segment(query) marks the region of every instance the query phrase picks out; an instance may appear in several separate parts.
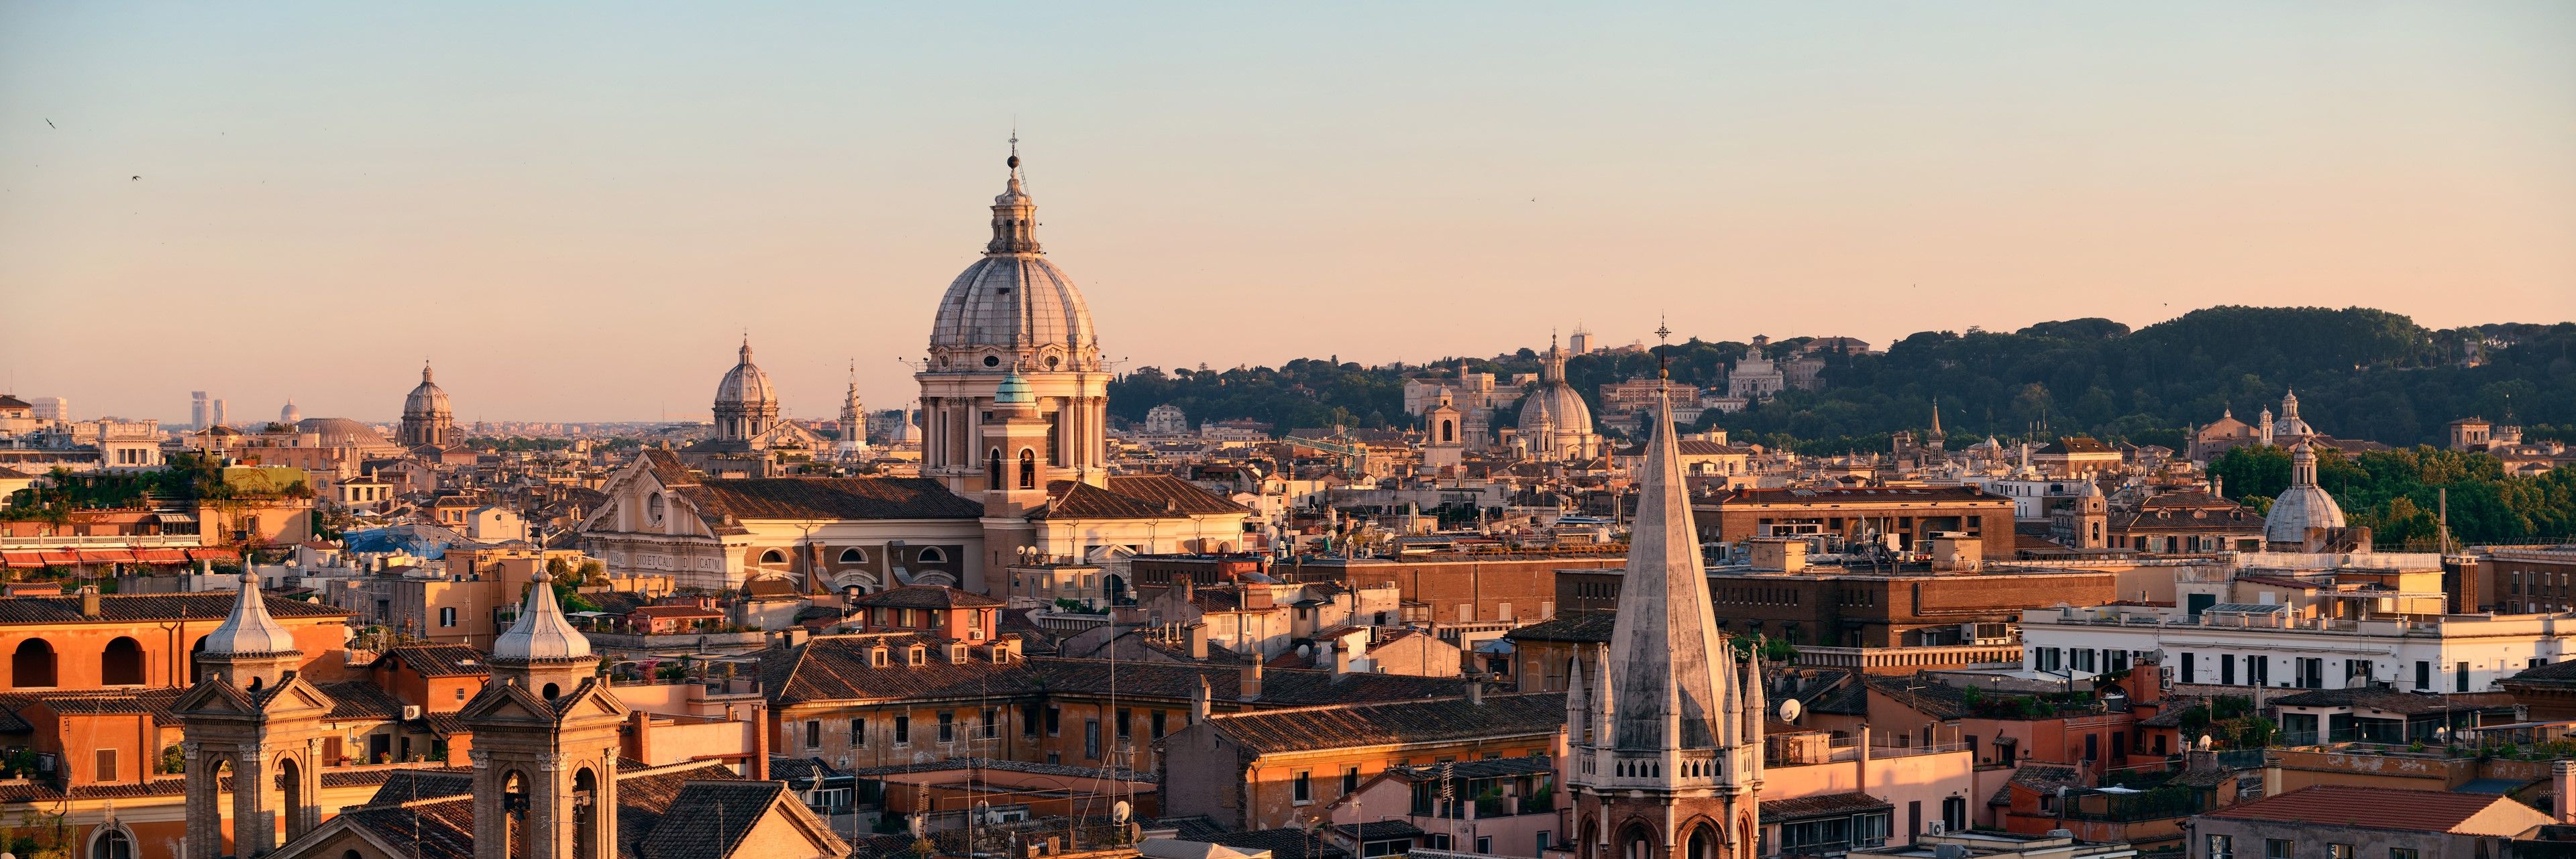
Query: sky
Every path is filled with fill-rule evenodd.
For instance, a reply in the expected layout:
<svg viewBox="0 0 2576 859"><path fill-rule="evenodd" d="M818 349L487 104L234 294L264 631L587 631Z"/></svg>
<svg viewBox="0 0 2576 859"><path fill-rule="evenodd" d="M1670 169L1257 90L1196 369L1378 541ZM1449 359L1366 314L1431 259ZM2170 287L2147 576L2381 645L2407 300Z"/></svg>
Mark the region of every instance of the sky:
<svg viewBox="0 0 2576 859"><path fill-rule="evenodd" d="M2215 304L2374 306L2437 326L2576 319L2576 3L2561 2L2280 3L1169 4L0 3L0 387L70 400L74 415L185 420L189 390L228 399L233 416L268 415L291 396L305 415L391 420L428 359L463 421L701 419L745 332L793 417L832 416L853 370L871 408L907 402L939 294L981 251L1015 127L1049 256L1079 283L1117 367L1265 364L1332 355L1369 364L1503 353L1584 324L1609 344L1649 338L1658 321L1707 340L1846 334L1883 344L1908 333L2103 315L2138 327Z"/></svg>

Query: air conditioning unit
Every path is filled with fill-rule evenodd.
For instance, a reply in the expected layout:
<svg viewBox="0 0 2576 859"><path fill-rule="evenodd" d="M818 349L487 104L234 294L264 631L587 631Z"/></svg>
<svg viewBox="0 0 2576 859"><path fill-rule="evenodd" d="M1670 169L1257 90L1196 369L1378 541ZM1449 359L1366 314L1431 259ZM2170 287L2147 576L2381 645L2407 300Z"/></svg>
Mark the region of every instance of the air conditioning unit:
<svg viewBox="0 0 2576 859"><path fill-rule="evenodd" d="M402 719L408 721L417 720L423 717L423 708L415 705L405 705L402 709Z"/></svg>
<svg viewBox="0 0 2576 859"><path fill-rule="evenodd" d="M852 767L852 758L846 754L836 759L836 767L847 770Z"/></svg>
<svg viewBox="0 0 2576 859"><path fill-rule="evenodd" d="M1938 836L1946 834L1947 828L1946 821L1940 820L1934 820L1927 823L1926 834L1934 836Z"/></svg>

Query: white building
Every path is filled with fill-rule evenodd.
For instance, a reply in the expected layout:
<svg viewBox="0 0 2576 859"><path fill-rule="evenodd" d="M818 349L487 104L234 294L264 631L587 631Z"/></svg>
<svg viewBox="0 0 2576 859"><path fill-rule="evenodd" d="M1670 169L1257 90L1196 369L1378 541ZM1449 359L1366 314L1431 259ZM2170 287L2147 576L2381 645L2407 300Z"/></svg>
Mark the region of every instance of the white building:
<svg viewBox="0 0 2576 859"><path fill-rule="evenodd" d="M1143 424L1143 432L1150 435L1184 435L1189 433L1190 429L1184 412L1177 406L1166 403L1154 407L1147 412Z"/></svg>
<svg viewBox="0 0 2576 859"><path fill-rule="evenodd" d="M2438 554L2319 554L2247 553L2231 568L2199 568L2179 573L2175 606L2116 605L2025 610L2021 625L2027 669L2041 674L2085 676L2128 668L2154 653L2172 683L2183 685L2323 689L2364 688L2379 684L2401 690L2453 693L2491 690L2504 677L2567 657L2576 634L2576 615L2445 614Z"/></svg>

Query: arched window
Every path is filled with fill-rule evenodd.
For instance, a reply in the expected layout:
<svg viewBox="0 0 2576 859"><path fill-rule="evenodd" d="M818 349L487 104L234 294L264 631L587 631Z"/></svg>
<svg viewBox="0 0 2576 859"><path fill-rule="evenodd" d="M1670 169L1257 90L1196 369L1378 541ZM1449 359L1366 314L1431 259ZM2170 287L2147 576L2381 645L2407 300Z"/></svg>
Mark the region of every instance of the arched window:
<svg viewBox="0 0 2576 859"><path fill-rule="evenodd" d="M863 564L867 562L867 557L864 551L858 547L850 547L844 549L839 556L839 563L846 564Z"/></svg>
<svg viewBox="0 0 2576 859"><path fill-rule="evenodd" d="M917 556L918 563L943 563L947 561L944 552L936 547L924 547Z"/></svg>
<svg viewBox="0 0 2576 859"><path fill-rule="evenodd" d="M1020 489L1035 489L1037 477L1036 462L1034 450L1025 448L1019 454L1019 480L1018 484Z"/></svg>
<svg viewBox="0 0 2576 859"><path fill-rule="evenodd" d="M47 688L56 686L56 652L48 641L40 639L27 639L19 645L13 655L12 670L12 685L17 688Z"/></svg>
<svg viewBox="0 0 2576 859"><path fill-rule="evenodd" d="M528 815L530 808L530 780L520 771L505 772L502 787L502 808L504 819L506 854L511 857L525 857L530 855L528 843Z"/></svg>
<svg viewBox="0 0 2576 859"><path fill-rule="evenodd" d="M1686 855L1688 859L1714 859L1708 832L1705 828L1699 828L1694 830L1689 839Z"/></svg>
<svg viewBox="0 0 2576 859"><path fill-rule="evenodd" d="M342 855L341 859L363 859L362 854L353 849L344 851Z"/></svg>
<svg viewBox="0 0 2576 859"><path fill-rule="evenodd" d="M653 523L658 523L662 521L666 513L666 501L662 493L656 492L649 494L646 505L649 521Z"/></svg>
<svg viewBox="0 0 2576 859"><path fill-rule="evenodd" d="M577 769L573 783L573 859L598 859L597 840L593 831L597 825L597 778L589 768Z"/></svg>
<svg viewBox="0 0 2576 859"><path fill-rule="evenodd" d="M137 641L130 637L120 637L111 641L101 655L101 671L102 683L106 685L139 685L145 683L144 654Z"/></svg>
<svg viewBox="0 0 2576 859"><path fill-rule="evenodd" d="M1441 443L1450 443L1455 442L1454 421L1444 419L1441 423Z"/></svg>
<svg viewBox="0 0 2576 859"><path fill-rule="evenodd" d="M199 676L197 657L206 649L205 636L200 636L192 646L188 654L188 682L193 683L204 678Z"/></svg>
<svg viewBox="0 0 2576 859"><path fill-rule="evenodd" d="M762 565L783 564L788 560L785 553L777 549L771 549L763 552L758 563Z"/></svg>
<svg viewBox="0 0 2576 859"><path fill-rule="evenodd" d="M91 843L89 855L91 859L134 859L133 841L120 827L102 826Z"/></svg>
<svg viewBox="0 0 2576 859"><path fill-rule="evenodd" d="M1001 451L997 447L988 451L987 478L989 487L998 488L1004 485L1004 469Z"/></svg>
<svg viewBox="0 0 2576 859"><path fill-rule="evenodd" d="M289 841L304 835L303 816L298 812L307 802L299 763L291 756L283 756L277 759L275 782L282 795L282 808L286 811L285 818L287 828L284 839Z"/></svg>

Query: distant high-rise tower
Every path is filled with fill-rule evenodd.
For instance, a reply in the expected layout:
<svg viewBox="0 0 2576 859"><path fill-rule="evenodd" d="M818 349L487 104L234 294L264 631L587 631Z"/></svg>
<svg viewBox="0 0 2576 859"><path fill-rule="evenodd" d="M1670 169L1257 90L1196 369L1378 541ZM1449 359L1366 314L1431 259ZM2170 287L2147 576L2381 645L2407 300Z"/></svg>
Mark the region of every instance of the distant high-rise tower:
<svg viewBox="0 0 2576 859"><path fill-rule="evenodd" d="M36 419L67 422L71 420L67 399L60 397L31 397L32 414Z"/></svg>
<svg viewBox="0 0 2576 859"><path fill-rule="evenodd" d="M1571 353L1577 355L1588 354L1591 348L1590 343L1591 333L1579 323L1572 333L1569 342Z"/></svg>
<svg viewBox="0 0 2576 859"><path fill-rule="evenodd" d="M228 420L226 399L216 398L210 401L208 416L210 421L210 426L218 426L227 424Z"/></svg>
<svg viewBox="0 0 2576 859"><path fill-rule="evenodd" d="M210 401L207 391L192 391L191 396L191 428L201 430L208 427Z"/></svg>

